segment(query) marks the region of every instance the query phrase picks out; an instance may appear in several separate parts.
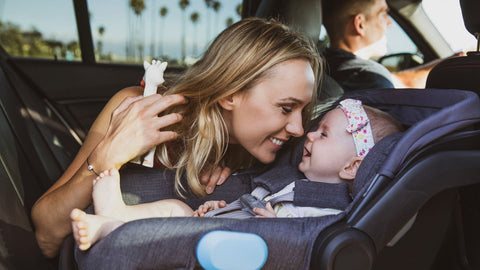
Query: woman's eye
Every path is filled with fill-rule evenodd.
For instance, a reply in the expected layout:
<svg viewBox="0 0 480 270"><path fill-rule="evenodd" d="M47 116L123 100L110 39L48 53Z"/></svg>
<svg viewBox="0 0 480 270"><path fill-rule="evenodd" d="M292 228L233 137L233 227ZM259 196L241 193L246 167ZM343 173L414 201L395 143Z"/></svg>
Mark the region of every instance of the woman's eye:
<svg viewBox="0 0 480 270"><path fill-rule="evenodd" d="M292 108L288 106L283 106L281 107L285 114L286 113L291 113L292 112Z"/></svg>

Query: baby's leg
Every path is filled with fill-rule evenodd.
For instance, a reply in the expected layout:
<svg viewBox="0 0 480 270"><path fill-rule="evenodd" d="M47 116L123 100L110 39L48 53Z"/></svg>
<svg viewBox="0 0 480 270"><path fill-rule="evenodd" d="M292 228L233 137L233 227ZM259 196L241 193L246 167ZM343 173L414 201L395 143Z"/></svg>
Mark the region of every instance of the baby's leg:
<svg viewBox="0 0 480 270"><path fill-rule="evenodd" d="M150 203L134 205L126 205L123 201L120 188L120 177L118 171L112 168L111 170L103 172L94 181L93 193L92 193L94 208L96 214L124 221L129 221L139 219L157 217L188 216L193 216L193 210L187 205L179 200L173 199L163 200Z"/></svg>
<svg viewBox="0 0 480 270"><path fill-rule="evenodd" d="M73 209L70 215L72 222L72 229L75 240L80 250L86 250L90 248L94 244L124 223L124 222L110 218L97 215L93 215L87 214L81 210L77 209Z"/></svg>

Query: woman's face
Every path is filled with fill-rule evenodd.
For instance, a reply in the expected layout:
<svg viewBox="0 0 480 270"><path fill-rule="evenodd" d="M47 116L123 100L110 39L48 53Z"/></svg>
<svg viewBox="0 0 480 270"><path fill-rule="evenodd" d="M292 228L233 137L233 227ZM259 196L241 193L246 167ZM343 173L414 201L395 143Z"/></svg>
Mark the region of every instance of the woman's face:
<svg viewBox="0 0 480 270"><path fill-rule="evenodd" d="M298 137L304 134L302 123L302 111L311 101L315 83L314 73L308 61L301 59L294 59L278 64L271 68L263 79L251 89L234 95L230 98L228 106L221 106L225 109L224 114L230 137L230 142L242 145L245 149L262 163L269 163L274 161L276 154L283 144L293 136Z"/></svg>

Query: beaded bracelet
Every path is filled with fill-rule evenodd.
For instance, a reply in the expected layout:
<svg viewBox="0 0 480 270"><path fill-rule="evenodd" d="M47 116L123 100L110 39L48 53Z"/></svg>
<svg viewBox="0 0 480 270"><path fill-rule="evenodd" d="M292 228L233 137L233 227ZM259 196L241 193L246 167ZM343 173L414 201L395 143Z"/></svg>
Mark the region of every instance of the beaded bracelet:
<svg viewBox="0 0 480 270"><path fill-rule="evenodd" d="M94 169L93 165L90 164L88 160L88 157L86 160L87 165L87 169L92 172L96 175L99 176L99 175Z"/></svg>

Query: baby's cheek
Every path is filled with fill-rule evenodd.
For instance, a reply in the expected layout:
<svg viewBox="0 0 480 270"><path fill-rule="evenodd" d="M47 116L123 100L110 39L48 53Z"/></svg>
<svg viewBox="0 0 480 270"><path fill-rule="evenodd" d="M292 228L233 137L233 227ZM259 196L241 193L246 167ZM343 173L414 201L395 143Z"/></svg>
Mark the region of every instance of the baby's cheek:
<svg viewBox="0 0 480 270"><path fill-rule="evenodd" d="M305 174L306 172L306 166L307 168L306 163L303 159L302 162L299 163L298 168L301 172Z"/></svg>

